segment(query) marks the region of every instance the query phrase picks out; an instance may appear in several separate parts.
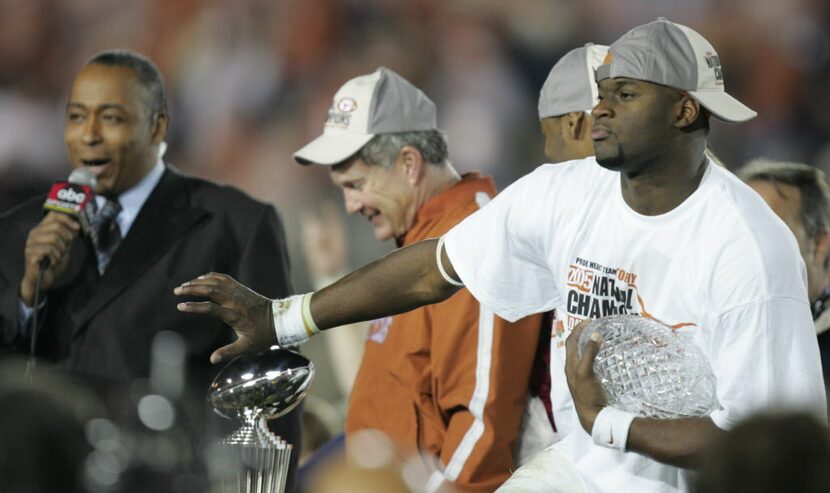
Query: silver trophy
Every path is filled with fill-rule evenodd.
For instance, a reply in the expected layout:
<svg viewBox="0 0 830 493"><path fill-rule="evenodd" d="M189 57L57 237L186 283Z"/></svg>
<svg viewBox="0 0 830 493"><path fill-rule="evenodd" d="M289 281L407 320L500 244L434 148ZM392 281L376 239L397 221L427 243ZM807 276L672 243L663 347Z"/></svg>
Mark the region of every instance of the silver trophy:
<svg viewBox="0 0 830 493"><path fill-rule="evenodd" d="M577 341L580 358L591 333L600 332L602 340L593 368L605 391L610 406L644 417L667 419L702 416L706 416L719 407L716 396L716 380L708 360L699 348L687 337L677 333L669 327L655 320L633 315L616 315L592 321L584 330Z"/></svg>
<svg viewBox="0 0 830 493"><path fill-rule="evenodd" d="M209 400L218 414L228 418L238 418L244 423L241 427L218 444L217 450L223 464L222 471L218 475L219 491L226 493L284 493L292 446L268 430L265 418L275 418L285 415L300 403L314 377L315 368L312 362L298 353L274 346L270 349L253 355L243 355L234 359L220 371L210 387Z"/></svg>

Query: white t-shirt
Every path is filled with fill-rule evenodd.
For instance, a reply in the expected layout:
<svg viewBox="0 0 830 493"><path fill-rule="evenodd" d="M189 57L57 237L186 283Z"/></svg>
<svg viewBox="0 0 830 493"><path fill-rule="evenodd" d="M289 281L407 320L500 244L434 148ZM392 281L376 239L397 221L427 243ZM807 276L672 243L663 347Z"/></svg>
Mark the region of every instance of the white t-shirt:
<svg viewBox="0 0 830 493"><path fill-rule="evenodd" d="M687 487L684 470L658 463L639 454L620 452L595 445L579 424L564 376L565 338L581 320L619 313L648 314L692 338L708 357L717 380L717 395L722 408L710 415L716 425L726 430L755 410L777 406L796 406L826 417L826 403L819 355L806 292L806 271L793 235L757 194L730 173L710 163L698 189L673 211L657 216L644 216L632 210L622 199L620 174L603 168L593 158L540 167L505 190L487 206L466 219L446 235L446 251L458 275L474 296L505 319L514 320L529 314L556 309L556 319L551 342L552 401L557 428L566 437L556 445L572 459L593 491L684 491Z"/></svg>

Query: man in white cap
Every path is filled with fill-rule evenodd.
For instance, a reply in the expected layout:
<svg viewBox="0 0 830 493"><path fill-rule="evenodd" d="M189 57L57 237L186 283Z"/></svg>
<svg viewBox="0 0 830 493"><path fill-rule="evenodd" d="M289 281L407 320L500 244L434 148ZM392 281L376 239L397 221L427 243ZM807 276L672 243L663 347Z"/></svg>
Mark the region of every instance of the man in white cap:
<svg viewBox="0 0 830 493"><path fill-rule="evenodd" d="M558 60L550 72L540 92L538 111L542 133L545 138L545 155L549 163L555 163L585 158L594 154L591 130L593 121L590 112L597 102L598 92L593 73L607 55L608 47L589 43L582 47L572 50Z"/></svg>
<svg viewBox="0 0 830 493"><path fill-rule="evenodd" d="M606 62L596 71L601 103L593 111L595 122L592 136L602 178L588 179L596 198L608 197L594 214L585 214L582 220L607 216L588 236L570 228L558 231L588 244L575 244L567 276L569 280L590 278L591 297L582 295L578 284L563 291L572 321L612 314L602 308L595 313L596 287L607 280L628 291L628 300L617 309L659 319L693 340L705 352L718 379L717 394L721 407L708 417L665 420L642 418L610 407L591 366L602 341L595 336L580 360L575 343L585 324L577 324L568 340L564 365L575 412L574 432L518 471L499 491L505 493L624 491L686 491L689 487L686 468L694 468L708 440L757 410L770 406L800 406L820 417L826 413L816 348L811 339L804 271L793 241L747 188L704 156L709 114L725 122L743 122L757 115L724 91L722 65L712 45L688 28L662 19L634 29L612 45ZM602 236L616 243L610 248L601 248ZM619 172L620 178L608 177L608 170Z"/></svg>
<svg viewBox="0 0 830 493"><path fill-rule="evenodd" d="M545 143L544 151L549 163L560 163L575 159L582 159L593 155L593 144L590 136L593 120L589 112L596 105L598 92L594 76L597 68L607 55L608 47L589 43L584 46L571 50L559 59L550 71L540 91L538 106L538 114ZM551 381L549 368L551 333L564 331L562 324L557 324L554 311L545 314L541 336L531 381L531 392L522 425L518 463L523 464L561 437L555 419L550 395Z"/></svg>
<svg viewBox="0 0 830 493"><path fill-rule="evenodd" d="M514 450L523 414L533 358L541 328L541 316L531 316L511 325L478 303L469 292L464 289L448 301L393 317L380 318L371 323L361 365L351 391L346 423L347 447L353 434L366 429L378 429L387 434L402 451L437 457L438 462L427 489L435 490L445 481L452 482L455 491L493 491L517 468ZM473 172L460 176L449 161L446 139L438 128L435 104L420 90L391 70L380 68L374 72L349 80L339 89L326 116L323 134L293 154L298 163L329 166L332 181L342 190L347 213L364 215L371 223L377 240L394 239L399 247L441 235L496 195L492 179Z"/></svg>
<svg viewBox="0 0 830 493"><path fill-rule="evenodd" d="M592 111L595 157L542 167L516 182L480 211L465 220L440 239L424 241L402 249L316 293L275 301L259 298L222 275L211 275L176 289L183 294L210 295L211 303L181 306L186 311L212 313L232 323L240 339L214 353L214 361L275 342L296 345L320 330L347 322L405 310L451 297L461 283L486 305L508 320L554 308L566 331L553 341L552 363L554 407L566 436L550 449L558 469L550 474L544 468L511 491L620 491L661 492L688 491L688 472L712 438L756 410L774 407L799 408L826 420L825 392L806 288L806 273L795 241L787 228L748 186L704 157L710 115L727 122L743 122L756 114L724 91L722 65L713 47L692 29L661 19L632 30L612 45L605 63L597 71L600 103ZM591 366L601 343L594 335L580 359L574 346L588 320L618 313L632 313L658 319L695 343L706 356L717 379L718 408L709 417L659 420L635 416L610 407ZM274 325L262 324L271 311Z"/></svg>

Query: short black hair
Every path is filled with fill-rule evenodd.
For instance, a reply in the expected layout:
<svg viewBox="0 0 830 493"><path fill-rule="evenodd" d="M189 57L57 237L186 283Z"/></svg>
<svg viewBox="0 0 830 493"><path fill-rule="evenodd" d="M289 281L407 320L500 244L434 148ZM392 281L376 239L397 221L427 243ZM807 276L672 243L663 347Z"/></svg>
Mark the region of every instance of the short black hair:
<svg viewBox="0 0 830 493"><path fill-rule="evenodd" d="M148 98L147 105L153 115L167 113L166 92L162 75L155 64L147 57L134 51L121 49L103 51L95 55L88 61L86 65L95 64L107 66L128 67L136 73L139 84L147 91Z"/></svg>

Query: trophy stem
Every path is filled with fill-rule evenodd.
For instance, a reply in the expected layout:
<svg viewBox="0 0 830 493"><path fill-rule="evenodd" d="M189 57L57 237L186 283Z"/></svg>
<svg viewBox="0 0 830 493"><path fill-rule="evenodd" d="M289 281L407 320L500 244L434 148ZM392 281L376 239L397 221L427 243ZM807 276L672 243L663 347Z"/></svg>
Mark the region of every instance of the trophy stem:
<svg viewBox="0 0 830 493"><path fill-rule="evenodd" d="M224 493L283 493L285 489L291 451L293 447L268 430L266 419L259 410L248 408L242 414L243 425L221 442L227 453L236 458L238 466L236 488L226 484Z"/></svg>

